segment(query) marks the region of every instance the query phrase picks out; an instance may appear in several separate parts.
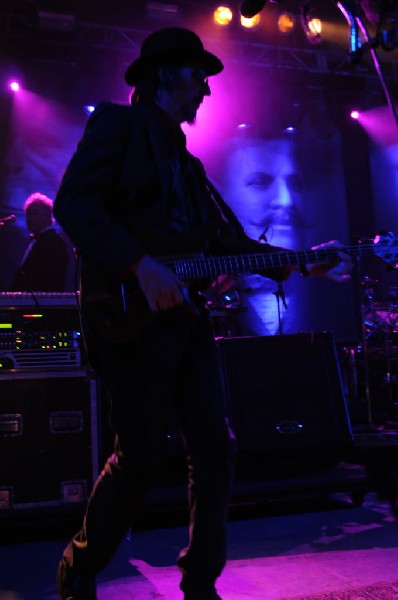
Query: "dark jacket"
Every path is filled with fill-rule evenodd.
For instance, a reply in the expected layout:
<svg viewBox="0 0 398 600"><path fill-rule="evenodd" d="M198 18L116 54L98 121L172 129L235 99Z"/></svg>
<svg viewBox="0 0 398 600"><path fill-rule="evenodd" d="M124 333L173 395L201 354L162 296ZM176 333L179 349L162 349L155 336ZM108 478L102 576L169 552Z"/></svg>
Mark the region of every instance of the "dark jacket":
<svg viewBox="0 0 398 600"><path fill-rule="evenodd" d="M188 255L205 251L213 255L232 255L255 252L266 253L272 248L248 238L236 217L208 181L201 161L187 153L184 134L179 126L160 108L146 105L124 106L107 103L98 107L89 120L83 137L67 168L54 203L54 215L75 246L80 257L81 275L81 304L84 317L83 327L87 341L90 332L94 331L108 341L124 341L140 334L154 317L130 272L132 264L145 253L157 257ZM185 226L184 217L192 210L191 201L196 203L194 212L206 226L197 232ZM190 286L190 297L200 304L201 298L196 292L209 284L209 278L201 273ZM285 269L277 268L263 272L269 277L283 278ZM193 197L185 193L190 188L189 184L193 184ZM218 267L210 273L216 275L221 272ZM186 280L179 271L175 270L180 279ZM192 223L187 215L186 223ZM189 275L193 271L188 264Z"/></svg>
<svg viewBox="0 0 398 600"><path fill-rule="evenodd" d="M66 288L66 277L68 262L68 251L65 242L55 230L56 229L50 228L37 235L31 248L20 268L16 273L12 287L12 291L21 291L64 292Z"/></svg>
<svg viewBox="0 0 398 600"><path fill-rule="evenodd" d="M177 237L167 231L167 220L169 211L175 140L171 120L158 108L144 105L126 106L104 103L98 107L89 120L83 137L67 169L54 203L54 215L72 241L83 258L84 268L94 268L118 280L141 255L148 253L155 256L201 249L187 246L185 237L182 245ZM237 242L234 247L234 252L265 252L266 248L246 236L242 227L222 199L218 196L222 211L233 224ZM198 170L202 171L203 179L207 181L203 167L198 159L194 159Z"/></svg>

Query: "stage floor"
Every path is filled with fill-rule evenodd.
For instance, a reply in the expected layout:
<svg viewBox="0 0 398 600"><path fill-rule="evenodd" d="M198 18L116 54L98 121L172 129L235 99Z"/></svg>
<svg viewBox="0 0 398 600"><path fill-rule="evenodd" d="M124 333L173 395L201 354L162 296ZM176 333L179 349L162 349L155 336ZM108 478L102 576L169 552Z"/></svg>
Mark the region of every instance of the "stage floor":
<svg viewBox="0 0 398 600"><path fill-rule="evenodd" d="M360 506L353 504L351 496L344 491L329 492L325 478L324 486L319 486L317 494L285 489L278 500L267 501L262 493L260 502L255 501L256 493L247 496L246 503L242 499L232 506L228 530L228 564L218 583L218 590L223 600L276 600L330 592L329 599L340 598L337 591L382 582L392 583L398 579L398 527L389 503L383 501L372 491L364 492ZM98 600L182 600L182 593L178 590L179 574L175 564L177 553L187 543L186 513L180 509L159 511L148 508L132 533L123 543L108 568L98 578ZM0 600L57 600L55 572L63 546L75 526L73 519L61 524L55 520L43 521L39 527L29 526L3 530L0 548ZM387 598L398 598L397 594Z"/></svg>

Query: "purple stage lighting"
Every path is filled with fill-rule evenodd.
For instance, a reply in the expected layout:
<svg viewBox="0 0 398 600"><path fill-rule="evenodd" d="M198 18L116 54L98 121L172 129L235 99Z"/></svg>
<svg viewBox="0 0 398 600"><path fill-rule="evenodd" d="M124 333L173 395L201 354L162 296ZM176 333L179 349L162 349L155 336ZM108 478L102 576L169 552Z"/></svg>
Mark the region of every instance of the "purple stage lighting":
<svg viewBox="0 0 398 600"><path fill-rule="evenodd" d="M350 114L351 118L356 120L359 119L360 114L359 111L355 110L352 110Z"/></svg>

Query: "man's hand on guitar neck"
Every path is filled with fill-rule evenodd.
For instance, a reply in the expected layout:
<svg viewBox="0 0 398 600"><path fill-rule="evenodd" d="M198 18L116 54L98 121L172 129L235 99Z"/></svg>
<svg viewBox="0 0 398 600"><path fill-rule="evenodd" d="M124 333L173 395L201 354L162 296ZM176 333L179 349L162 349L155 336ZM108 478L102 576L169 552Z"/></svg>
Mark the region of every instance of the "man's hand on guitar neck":
<svg viewBox="0 0 398 600"><path fill-rule="evenodd" d="M307 267L309 274L328 278L336 282L344 282L352 278L351 277L350 273L354 266L350 256L342 251L336 251L336 259L330 262L310 265L307 265ZM343 245L337 239L329 242L318 245L311 248L313 250L332 248L343 248Z"/></svg>
<svg viewBox="0 0 398 600"><path fill-rule="evenodd" d="M172 271L147 255L144 255L131 267L137 279L141 289L147 300L151 311L155 312L168 310L184 302L183 291L183 284Z"/></svg>

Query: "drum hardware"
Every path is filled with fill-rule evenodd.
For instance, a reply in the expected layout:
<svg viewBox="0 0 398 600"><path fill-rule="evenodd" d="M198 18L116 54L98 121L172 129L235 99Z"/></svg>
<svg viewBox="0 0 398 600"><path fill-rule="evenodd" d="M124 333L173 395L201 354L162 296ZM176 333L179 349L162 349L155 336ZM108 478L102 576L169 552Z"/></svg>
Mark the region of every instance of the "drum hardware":
<svg viewBox="0 0 398 600"><path fill-rule="evenodd" d="M344 380L346 392L348 395L350 407L352 410L353 405L358 406L359 402L359 392L358 371L356 365L356 358L359 351L359 347L347 346L342 347L342 355L341 360L342 366L346 365L347 368L342 371L347 374Z"/></svg>
<svg viewBox="0 0 398 600"><path fill-rule="evenodd" d="M286 311L287 310L287 306L285 293L283 283L282 281L277 281L277 289L273 293L276 299L277 304L278 324L278 335L282 335L283 332L282 329L281 303Z"/></svg>
<svg viewBox="0 0 398 600"><path fill-rule="evenodd" d="M374 290L373 286L377 283L377 280L372 279L365 275L365 276L359 278L362 287L361 302L361 326L362 346L364 370L365 394L365 398L367 413L367 426L371 429L375 429L373 421L372 399L370 389L369 357L368 354L368 338L365 319L367 307L372 307L374 299ZM360 269L360 263L358 258L358 269ZM364 303L367 299L367 304Z"/></svg>
<svg viewBox="0 0 398 600"><path fill-rule="evenodd" d="M205 305L208 311L209 316L212 322L214 333L216 339L227 337L233 337L240 334L236 329L236 315L246 310L242 305L241 298L234 284L226 290L219 291L217 287L206 289L203 293L205 300Z"/></svg>
<svg viewBox="0 0 398 600"><path fill-rule="evenodd" d="M390 301L385 316L383 315L384 322L383 331L385 335L385 341L384 345L386 365L386 373L384 378L387 394L387 405L390 412L390 416L392 423L397 424L397 414L398 402L395 402L393 397L394 385L397 385L398 381L397 377L392 372L392 365L394 350L394 336L398 333L397 288L391 288L390 293Z"/></svg>
<svg viewBox="0 0 398 600"><path fill-rule="evenodd" d="M362 355L364 390L364 400L366 407L366 424L360 427L362 431L364 428L368 431L378 431L383 429L383 427L374 423L373 407L370 380L369 351L369 343L375 327L374 321L368 317L374 313L374 286L378 284L378 280L362 273L361 257L358 255L356 263L360 292L360 296L359 300L360 304L361 343L355 349L351 349L348 362L351 372L350 381L350 385L354 387L353 400L358 402L362 401L359 397L357 368L355 362L355 355L360 351ZM359 244L364 240L358 240Z"/></svg>
<svg viewBox="0 0 398 600"><path fill-rule="evenodd" d="M397 415L395 410L392 410L397 408L397 404L393 398L393 386L397 383L397 379L392 373L392 356L393 346L391 337L387 334L385 342L386 371L384 379L385 384L387 392L387 405L390 412L390 417L393 422L397 423Z"/></svg>
<svg viewBox="0 0 398 600"><path fill-rule="evenodd" d="M361 430L365 427L369 431L379 431L385 429L385 426L398 426L398 400L394 402L394 392L398 383L398 378L393 373L393 367L397 357L398 346L393 344L398 341L398 307L397 296L398 288L392 288L389 301L379 302L374 300L374 287L379 280L364 275L359 281L361 289L361 343L354 347L344 348L345 362L348 369L348 391L353 403L359 403L364 400L366 407L366 424L359 426ZM378 420L377 425L374 419L377 408L373 394L382 389L383 393L383 417L380 422L380 414L375 416ZM358 364L362 365L362 373L363 396L360 398L358 376ZM378 379L378 385L375 389L374 380L376 375L382 379ZM378 372L381 361L383 363L382 374Z"/></svg>
<svg viewBox="0 0 398 600"><path fill-rule="evenodd" d="M367 329L367 339L374 338L376 343L378 338L380 338L382 342L385 334L394 337L394 334L398 334L398 307L391 302L388 303L384 302L374 302L365 314L365 325Z"/></svg>

